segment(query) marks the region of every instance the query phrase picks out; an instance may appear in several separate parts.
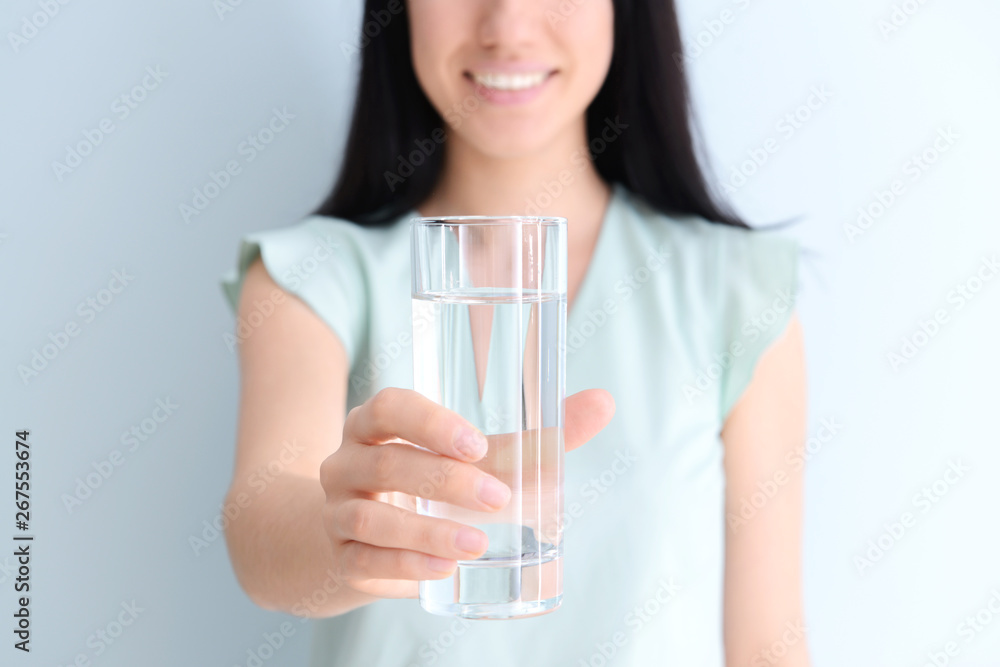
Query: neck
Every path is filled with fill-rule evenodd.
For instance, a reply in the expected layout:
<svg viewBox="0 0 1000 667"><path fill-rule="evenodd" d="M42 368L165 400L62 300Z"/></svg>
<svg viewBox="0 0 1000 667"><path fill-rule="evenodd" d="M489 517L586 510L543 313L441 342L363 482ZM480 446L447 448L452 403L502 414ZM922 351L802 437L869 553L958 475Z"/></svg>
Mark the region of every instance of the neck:
<svg viewBox="0 0 1000 667"><path fill-rule="evenodd" d="M485 155L450 130L441 180L433 193L420 207L420 216L467 215L517 215L558 216L568 218L572 246L575 238L584 243L596 234L610 195L610 189L596 171L586 148L585 121L581 118L579 124L567 130L546 146L532 154L506 158Z"/></svg>

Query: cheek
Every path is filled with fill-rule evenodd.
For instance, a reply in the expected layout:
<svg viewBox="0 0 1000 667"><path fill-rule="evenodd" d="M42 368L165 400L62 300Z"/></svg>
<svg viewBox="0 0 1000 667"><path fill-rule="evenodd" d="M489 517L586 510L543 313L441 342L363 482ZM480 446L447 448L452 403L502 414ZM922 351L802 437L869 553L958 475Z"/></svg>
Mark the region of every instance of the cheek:
<svg viewBox="0 0 1000 667"><path fill-rule="evenodd" d="M466 25L467 21L460 11L454 11L453 3L436 2L431 0L414 0L408 3L411 43L411 58L418 82L433 105L439 109L448 106L450 97L454 96L454 82L449 81L449 57L459 49L462 36L468 34L470 28ZM445 11L449 7L453 11Z"/></svg>
<svg viewBox="0 0 1000 667"><path fill-rule="evenodd" d="M576 91L591 98L596 95L607 75L614 48L614 16L611 0L589 0L556 31L564 49L572 58Z"/></svg>

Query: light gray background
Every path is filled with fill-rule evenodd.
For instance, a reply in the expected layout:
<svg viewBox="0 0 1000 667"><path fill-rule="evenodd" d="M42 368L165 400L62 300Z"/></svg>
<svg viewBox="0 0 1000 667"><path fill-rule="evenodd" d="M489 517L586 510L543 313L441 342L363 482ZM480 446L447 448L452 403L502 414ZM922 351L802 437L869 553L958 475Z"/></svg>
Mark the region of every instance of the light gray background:
<svg viewBox="0 0 1000 667"><path fill-rule="evenodd" d="M247 231L291 224L314 207L332 184L343 143L356 63L345 57L341 44L358 42L360 2L246 0L221 18L211 2L68 2L27 43L14 48L7 35L40 9L36 1L13 0L0 9L0 137L0 313L0 431L10 453L15 429L32 429L33 652L27 657L13 651L5 624L2 664L69 665L80 652L100 665L246 665L248 653L288 618L255 609L237 588L221 538L196 556L188 541L217 515L231 469L237 396L237 362L222 338L234 325L217 281L233 264L238 238ZM919 665L953 639L962 651L952 665L1000 665L1000 615L966 642L957 625L984 607L1000 583L997 400L1000 396L1000 276L959 312L946 296L1000 250L996 209L1000 59L996 38L1000 7L994 0L909 1L913 16L888 37L878 27L894 10L891 1L681 0L686 37L706 45L691 67L709 151L721 180L772 136L780 147L734 196L735 204L755 223L803 217L795 232L807 246L801 307L809 345L812 429L830 417L844 426L808 463L805 558L806 617L816 667L856 664ZM232 158L244 169L203 213L186 225L177 208ZM951 318L910 363L894 371L885 357L940 307ZM849 243L843 227L898 177L907 189L865 234ZM905 175L903 164L949 125L960 136L955 145L915 182ZM61 181L51 165L106 117L116 128ZM296 117L252 163L238 153L241 141L267 124L275 107ZM125 461L71 513L61 499L117 448ZM81 329L37 377L23 383L16 370L71 322ZM99 658L87 639L133 600L144 611ZM917 521L863 574L854 561L906 510ZM151 416L159 398L180 406L134 453L121 444L120 434ZM826 86L833 97L786 139L775 125L807 99L811 86ZM913 505L913 496L942 476L955 459L971 470L925 513ZM122 121L111 106L157 65L168 76ZM135 277L92 322L77 307L105 287L116 269ZM297 665L305 662L309 628L294 621L295 634L266 664ZM13 611L12 560L0 558L0 617ZM10 500L0 515L14 521Z"/></svg>

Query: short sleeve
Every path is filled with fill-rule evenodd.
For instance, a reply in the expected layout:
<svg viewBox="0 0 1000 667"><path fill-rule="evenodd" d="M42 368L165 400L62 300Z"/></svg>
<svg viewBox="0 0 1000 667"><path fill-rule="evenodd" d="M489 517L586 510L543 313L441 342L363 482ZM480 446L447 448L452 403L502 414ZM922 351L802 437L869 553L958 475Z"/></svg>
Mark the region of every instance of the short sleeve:
<svg viewBox="0 0 1000 667"><path fill-rule="evenodd" d="M719 254L721 325L723 339L719 347L728 363L721 382L720 407L723 422L749 385L760 357L777 340L787 327L794 309L798 287L798 269L799 247L797 241L769 231L751 231L731 227L722 237Z"/></svg>
<svg viewBox="0 0 1000 667"><path fill-rule="evenodd" d="M238 308L240 294L247 270L256 258L260 257L268 273L281 288L300 299L324 321L339 338L353 366L367 327L367 293L362 248L350 222L326 218L313 217L290 227L251 233L242 239L238 249L236 267L222 279L223 291L235 314ZM244 322L237 325L238 340L240 326L253 328L254 322ZM266 315L269 307L265 303L261 307L262 315Z"/></svg>

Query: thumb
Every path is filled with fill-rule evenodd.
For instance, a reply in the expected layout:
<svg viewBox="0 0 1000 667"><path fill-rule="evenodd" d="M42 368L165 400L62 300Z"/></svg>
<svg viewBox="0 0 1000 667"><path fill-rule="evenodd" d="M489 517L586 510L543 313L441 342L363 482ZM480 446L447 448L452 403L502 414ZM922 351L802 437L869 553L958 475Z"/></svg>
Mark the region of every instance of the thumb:
<svg viewBox="0 0 1000 667"><path fill-rule="evenodd" d="M565 422L564 429L565 451L571 451L584 444L595 436L609 423L615 412L615 402L610 393L601 389L589 389L577 393L566 398L565 407Z"/></svg>

